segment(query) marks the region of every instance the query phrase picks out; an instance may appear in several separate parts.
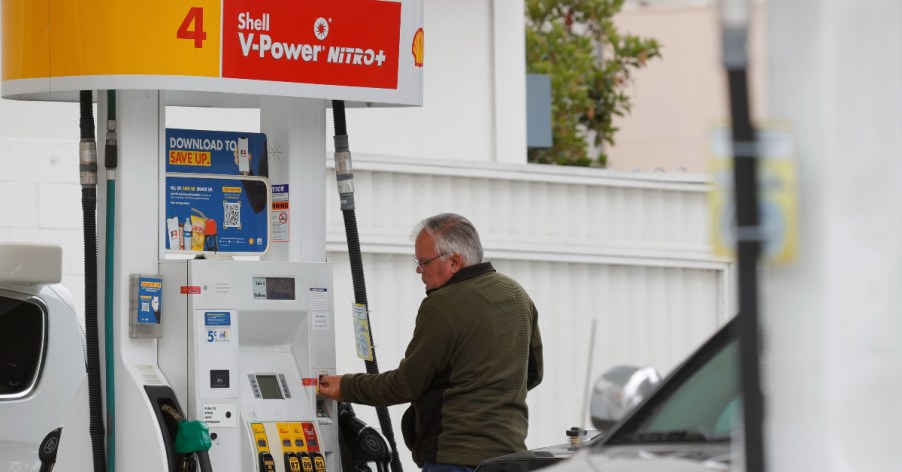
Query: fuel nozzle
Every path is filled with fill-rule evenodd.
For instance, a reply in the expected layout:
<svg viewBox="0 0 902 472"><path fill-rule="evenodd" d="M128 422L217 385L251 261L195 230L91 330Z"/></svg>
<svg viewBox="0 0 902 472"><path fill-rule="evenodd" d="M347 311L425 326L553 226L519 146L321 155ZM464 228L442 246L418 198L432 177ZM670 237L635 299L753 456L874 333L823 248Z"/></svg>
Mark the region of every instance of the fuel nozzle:
<svg viewBox="0 0 902 472"><path fill-rule="evenodd" d="M338 405L339 414L338 414L341 433L351 447L352 458L356 461L373 461L379 463L388 463L391 459L391 449L383 436L373 428L357 418L350 404L341 401Z"/></svg>
<svg viewBox="0 0 902 472"><path fill-rule="evenodd" d="M160 408L163 412L175 421L178 425L174 446L176 453L185 455L192 454L196 454L200 467L200 471L211 471L209 456L207 452L212 446L209 431L205 423L194 420L186 420L182 414L175 408L171 405L165 404Z"/></svg>

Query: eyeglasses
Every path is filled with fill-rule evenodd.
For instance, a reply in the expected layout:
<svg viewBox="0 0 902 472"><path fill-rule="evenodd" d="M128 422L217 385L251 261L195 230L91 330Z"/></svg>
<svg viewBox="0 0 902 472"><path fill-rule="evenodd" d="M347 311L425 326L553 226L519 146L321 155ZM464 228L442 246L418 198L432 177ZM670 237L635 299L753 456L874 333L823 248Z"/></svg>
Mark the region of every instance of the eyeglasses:
<svg viewBox="0 0 902 472"><path fill-rule="evenodd" d="M419 270L424 270L425 266L427 265L436 259L440 258L441 257L449 255L450 254L439 254L439 255L424 261L420 261L419 259L415 258L414 257L414 261L416 264L417 268L421 269Z"/></svg>

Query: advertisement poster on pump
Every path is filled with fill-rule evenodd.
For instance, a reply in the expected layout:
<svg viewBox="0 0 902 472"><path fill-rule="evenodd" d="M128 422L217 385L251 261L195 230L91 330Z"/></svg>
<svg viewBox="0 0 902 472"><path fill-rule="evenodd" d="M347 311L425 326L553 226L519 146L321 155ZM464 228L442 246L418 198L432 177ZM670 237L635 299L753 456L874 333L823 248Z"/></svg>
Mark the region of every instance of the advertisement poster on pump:
<svg viewBox="0 0 902 472"><path fill-rule="evenodd" d="M166 218L164 223L167 236L165 246L167 252L188 254L223 253L238 255L261 255L268 251L270 240L271 187L268 178L268 161L266 137L263 133L253 133L176 129L166 129Z"/></svg>

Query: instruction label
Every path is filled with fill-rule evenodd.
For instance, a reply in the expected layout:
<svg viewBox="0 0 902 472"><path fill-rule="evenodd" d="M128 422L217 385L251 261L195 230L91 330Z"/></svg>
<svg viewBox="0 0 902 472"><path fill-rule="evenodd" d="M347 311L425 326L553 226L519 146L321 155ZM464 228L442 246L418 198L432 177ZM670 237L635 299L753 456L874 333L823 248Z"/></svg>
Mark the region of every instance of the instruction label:
<svg viewBox="0 0 902 472"><path fill-rule="evenodd" d="M231 342L230 330L231 324L231 312L204 312L204 325L206 331L204 335L206 343L227 343Z"/></svg>
<svg viewBox="0 0 902 472"><path fill-rule="evenodd" d="M237 427L237 422L238 410L236 404L203 404L202 421L209 427Z"/></svg>
<svg viewBox="0 0 902 472"><path fill-rule="evenodd" d="M272 231L271 240L274 242L288 242L290 239L290 229L289 184L272 185L272 202L271 223Z"/></svg>
<svg viewBox="0 0 902 472"><path fill-rule="evenodd" d="M367 317L367 312L366 305L360 304L354 304L353 310L355 338L355 342L358 358L368 361L373 361L372 347L370 341L369 323Z"/></svg>
<svg viewBox="0 0 902 472"><path fill-rule="evenodd" d="M329 302L328 289L321 287L311 287L309 290L309 311L311 318L312 329L316 331L325 331L331 329L332 312L329 308Z"/></svg>

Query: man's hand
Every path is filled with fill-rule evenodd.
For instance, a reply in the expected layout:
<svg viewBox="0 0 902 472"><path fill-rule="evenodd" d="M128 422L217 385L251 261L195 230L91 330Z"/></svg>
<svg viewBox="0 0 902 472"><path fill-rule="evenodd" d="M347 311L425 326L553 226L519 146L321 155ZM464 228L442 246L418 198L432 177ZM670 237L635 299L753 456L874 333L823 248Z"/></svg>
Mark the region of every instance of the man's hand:
<svg viewBox="0 0 902 472"><path fill-rule="evenodd" d="M319 377L319 394L337 401L343 401L345 400L340 387L342 375L324 375Z"/></svg>

